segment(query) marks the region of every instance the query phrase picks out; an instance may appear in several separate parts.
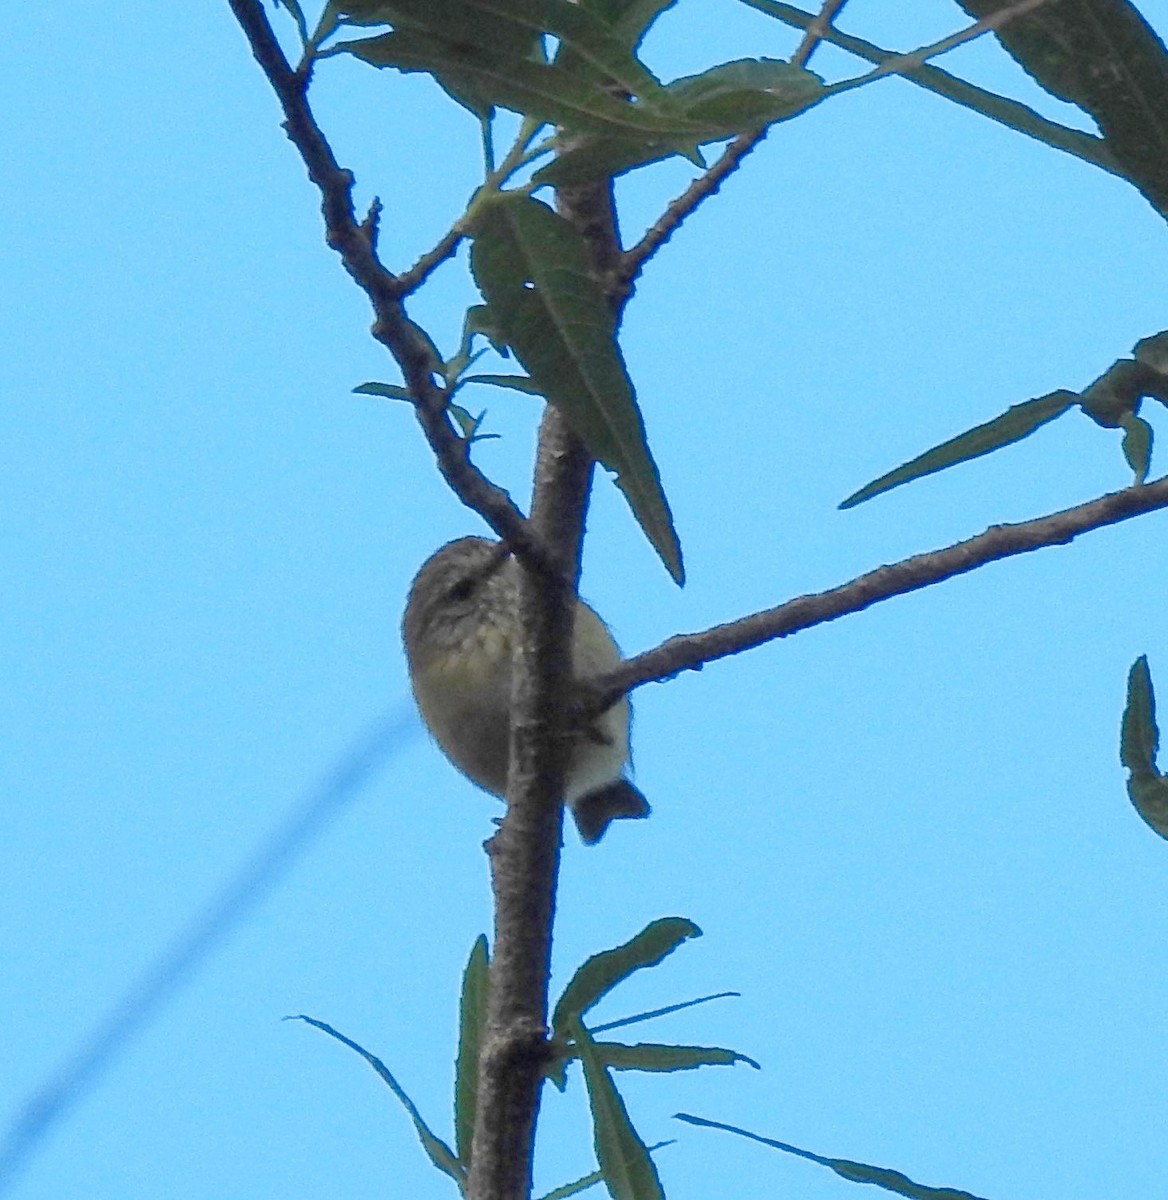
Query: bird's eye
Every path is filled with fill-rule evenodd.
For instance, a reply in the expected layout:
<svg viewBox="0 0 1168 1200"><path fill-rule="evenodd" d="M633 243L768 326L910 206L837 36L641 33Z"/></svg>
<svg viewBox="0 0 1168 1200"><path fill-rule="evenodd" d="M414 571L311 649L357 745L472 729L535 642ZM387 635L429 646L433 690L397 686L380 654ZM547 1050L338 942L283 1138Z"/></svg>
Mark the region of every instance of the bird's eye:
<svg viewBox="0 0 1168 1200"><path fill-rule="evenodd" d="M472 579L468 577L459 580L451 586L447 594L447 598L452 601L460 603L464 602L470 598L474 589L474 583Z"/></svg>

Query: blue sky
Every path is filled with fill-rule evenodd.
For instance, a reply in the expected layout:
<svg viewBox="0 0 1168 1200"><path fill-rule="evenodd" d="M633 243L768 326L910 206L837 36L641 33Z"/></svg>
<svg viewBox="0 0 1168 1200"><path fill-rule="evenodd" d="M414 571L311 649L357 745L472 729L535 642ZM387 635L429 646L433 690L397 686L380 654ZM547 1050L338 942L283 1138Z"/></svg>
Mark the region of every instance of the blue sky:
<svg viewBox="0 0 1168 1200"><path fill-rule="evenodd" d="M408 579L437 544L483 526L445 491L406 406L350 394L362 380L399 378L367 333L368 309L322 241L317 201L226 5L123 3L24 12L0 46L10 120L0 132L4 471L0 472L0 942L0 1123L10 1119L368 725L406 703L397 625ZM806 1163L671 1120L680 1109L1000 1200L1154 1193L1165 1172L1168 849L1129 808L1116 749L1126 670L1141 652L1168 688L1163 513L906 597L635 695L637 780L656 811L590 851L568 836L555 949L557 987L583 959L665 914L693 918L706 935L614 994L601 1019L729 988L743 995L644 1027L645 1038L731 1045L764 1065L621 1081L645 1139L679 1138L659 1159L670 1200L771 1192L835 1200L856 1188ZM1022 445L840 513L835 505L862 484L946 437L1055 387L1082 388L1143 336L1164 328L1165 226L1131 187L893 79L841 97L780 128L650 266L625 319L624 346L686 554L689 584L674 588L606 479L597 482L582 587L628 651L849 579L869 568L1126 485L1117 437L1072 413ZM457 981L473 939L491 922L483 842L496 811L409 725L383 768L54 1127L8 1192L16 1200L447 1195L390 1095L356 1057L285 1014L318 1016L382 1055L438 1130L448 1134ZM313 98L363 201L381 195L386 260L403 267L445 231L478 179L477 128L428 81L330 61ZM737 56L790 54L796 35L729 0L682 0L645 47L648 63L667 79ZM476 461L524 499L536 411L528 397L482 392L494 431ZM942 0L882 6L855 1L840 24L896 49L931 40L966 23ZM548 1099L536 1181L545 1191L593 1166L579 1090ZM450 350L473 294L462 261L444 267L410 312ZM943 64L1073 122L988 42L960 50ZM622 225L631 241L691 175L670 164L620 187ZM859 67L825 49L814 66L833 79ZM1168 3L1140 6L1168 34Z"/></svg>

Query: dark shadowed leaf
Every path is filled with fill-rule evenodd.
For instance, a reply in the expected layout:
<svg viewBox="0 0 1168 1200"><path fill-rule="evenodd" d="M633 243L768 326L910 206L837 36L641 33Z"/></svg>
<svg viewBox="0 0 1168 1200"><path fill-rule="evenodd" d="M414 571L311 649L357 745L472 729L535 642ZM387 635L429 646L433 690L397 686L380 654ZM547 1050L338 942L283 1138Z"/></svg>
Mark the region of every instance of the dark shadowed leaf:
<svg viewBox="0 0 1168 1200"><path fill-rule="evenodd" d="M742 1063L761 1070L760 1064L749 1057L725 1048L649 1043L627 1044L608 1042L594 1042L593 1047L601 1062L609 1069L666 1072L690 1070L705 1066L731 1066Z"/></svg>
<svg viewBox="0 0 1168 1200"><path fill-rule="evenodd" d="M617 341L614 315L605 294L591 273L587 247L578 233L547 206L526 196L510 193L479 203L474 210L471 264L474 277L511 348L542 393L557 406L597 460L612 472L634 515L677 583L684 580L681 550L661 481L647 442L643 421Z"/></svg>
<svg viewBox="0 0 1168 1200"><path fill-rule="evenodd" d="M556 1006L552 1021L553 1037L562 1038L567 1037L567 1026L570 1021L583 1015L619 983L637 970L657 965L689 938L701 936L701 930L692 922L683 918L670 917L657 919L623 945L590 957L573 975Z"/></svg>
<svg viewBox="0 0 1168 1200"><path fill-rule="evenodd" d="M1085 110L1097 123L1110 150L1130 180L1160 212L1168 217L1168 53L1154 30L1129 0L1063 0L1043 6L1002 26L995 34L1003 46L1039 84L1056 96ZM1013 0L957 0L967 13L980 19L1007 6Z"/></svg>
<svg viewBox="0 0 1168 1200"><path fill-rule="evenodd" d="M1149 469L1153 442L1153 429L1147 422L1133 413L1127 413L1120 419L1124 431L1122 447L1125 458L1135 475L1134 484L1141 484L1146 480Z"/></svg>
<svg viewBox="0 0 1168 1200"><path fill-rule="evenodd" d="M843 1178L855 1182L871 1184L913 1200L984 1200L964 1190L930 1187L916 1183L898 1171L842 1159L827 1158L782 1142L759 1135L738 1127L678 1112L677 1118L690 1124L730 1132L830 1168Z"/></svg>
<svg viewBox="0 0 1168 1200"><path fill-rule="evenodd" d="M1081 398L1076 394L1063 389L1013 406L1002 415L987 423L978 426L930 450L860 489L840 504L840 509L847 509L900 485L983 455L1023 439L1044 424L1063 414Z"/></svg>
<svg viewBox="0 0 1168 1200"><path fill-rule="evenodd" d="M461 1189L466 1180L463 1170L453 1151L429 1129L416 1107L381 1060L324 1022L302 1014L290 1019L303 1021L326 1033L359 1054L377 1073L406 1110L414 1124L420 1143L435 1167L456 1181Z"/></svg>
<svg viewBox="0 0 1168 1200"><path fill-rule="evenodd" d="M1127 785L1129 798L1139 814L1156 833L1168 840L1168 781L1158 770L1156 761L1159 744L1159 731L1156 721L1154 692L1146 656L1140 656L1129 671L1127 690L1127 701L1122 720L1120 754L1121 762L1130 772Z"/></svg>
<svg viewBox="0 0 1168 1200"><path fill-rule="evenodd" d="M1137 342L1133 350L1134 358L1160 375L1168 376L1168 330L1144 338Z"/></svg>
<svg viewBox="0 0 1168 1200"><path fill-rule="evenodd" d="M579 1020L573 1020L569 1031L576 1041L580 1052L592 1118L595 1150L605 1183L613 1200L666 1200L663 1188L648 1149L633 1126L623 1101L594 1047L587 1031Z"/></svg>
<svg viewBox="0 0 1168 1200"><path fill-rule="evenodd" d="M460 1163L469 1172L476 1107L479 1053L485 1024L489 963L486 936L480 936L473 945L463 976L460 1003L459 1041L456 1062L454 1118L457 1150Z"/></svg>

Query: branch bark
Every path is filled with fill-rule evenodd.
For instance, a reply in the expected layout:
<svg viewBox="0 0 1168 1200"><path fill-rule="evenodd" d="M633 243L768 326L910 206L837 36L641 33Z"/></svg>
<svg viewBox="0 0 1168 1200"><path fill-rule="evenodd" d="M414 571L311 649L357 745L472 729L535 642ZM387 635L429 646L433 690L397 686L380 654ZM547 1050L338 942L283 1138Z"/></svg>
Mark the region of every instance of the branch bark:
<svg viewBox="0 0 1168 1200"><path fill-rule="evenodd" d="M593 460L557 409L548 405L541 425L534 483L531 523L552 564L552 572L524 569L519 616L525 635L514 665L508 809L499 832L488 842L495 902L495 922L485 1038L481 1054L468 1200L526 1200L530 1195L535 1132L547 1054L548 988L563 819L564 750L570 717L573 627L583 528L593 471ZM560 193L559 210L588 240L598 276L620 255L610 186L600 185Z"/></svg>
<svg viewBox="0 0 1168 1200"><path fill-rule="evenodd" d="M941 549L912 556L897 563L882 566L828 591L798 597L778 606L698 633L674 636L658 646L626 661L616 670L589 682L588 712L604 711L621 695L643 684L667 680L686 670L698 670L709 663L865 609L884 600L925 588L993 562L1043 548L1070 543L1078 535L1168 507L1168 480L1167 476L1154 482L1117 491L1077 506L1025 522L994 526L982 534Z"/></svg>
<svg viewBox="0 0 1168 1200"><path fill-rule="evenodd" d="M433 380L438 367L430 338L408 318L402 299L417 283L417 269L400 278L386 268L377 254L377 220L358 221L353 207L353 174L340 166L307 101L310 69L292 69L279 44L259 0L227 0L257 60L277 96L285 115L283 126L321 195L327 243L338 253L347 272L368 297L374 313L373 337L387 348L401 369L419 422L437 460L441 474L457 497L480 516L521 558L547 566L543 550L527 520L505 491L492 483L469 459L469 443L457 432L448 415L448 396ZM438 249L438 262L446 247L445 240Z"/></svg>

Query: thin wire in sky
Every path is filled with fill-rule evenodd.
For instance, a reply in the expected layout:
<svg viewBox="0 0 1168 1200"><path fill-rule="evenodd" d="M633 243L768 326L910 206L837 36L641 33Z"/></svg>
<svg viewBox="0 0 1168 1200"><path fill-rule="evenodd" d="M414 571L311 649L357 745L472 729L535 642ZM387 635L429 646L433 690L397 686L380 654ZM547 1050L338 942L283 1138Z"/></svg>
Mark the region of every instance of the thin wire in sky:
<svg viewBox="0 0 1168 1200"><path fill-rule="evenodd" d="M0 1196L7 1192L36 1148L151 1020L305 849L333 822L359 791L420 729L413 708L403 704L363 732L313 787L306 791L281 823L130 987L57 1072L48 1077L21 1105L0 1143Z"/></svg>

